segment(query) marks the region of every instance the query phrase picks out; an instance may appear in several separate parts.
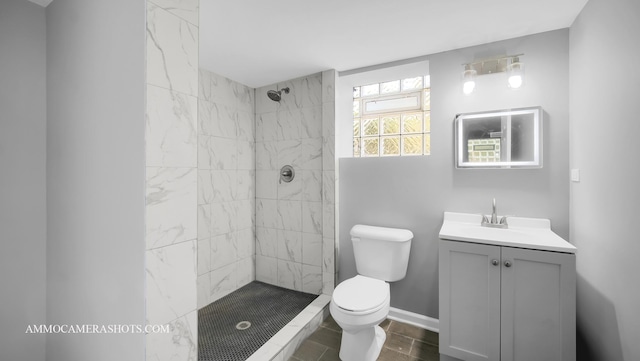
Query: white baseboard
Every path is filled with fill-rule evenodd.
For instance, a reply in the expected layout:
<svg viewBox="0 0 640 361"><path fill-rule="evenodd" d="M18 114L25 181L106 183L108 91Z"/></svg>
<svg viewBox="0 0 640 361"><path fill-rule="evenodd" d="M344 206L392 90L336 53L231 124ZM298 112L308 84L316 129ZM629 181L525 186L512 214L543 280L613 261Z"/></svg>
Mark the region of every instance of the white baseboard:
<svg viewBox="0 0 640 361"><path fill-rule="evenodd" d="M397 321L408 324L425 329L438 333L439 331L439 320L430 317L407 311L391 307L389 313L388 318L392 320Z"/></svg>

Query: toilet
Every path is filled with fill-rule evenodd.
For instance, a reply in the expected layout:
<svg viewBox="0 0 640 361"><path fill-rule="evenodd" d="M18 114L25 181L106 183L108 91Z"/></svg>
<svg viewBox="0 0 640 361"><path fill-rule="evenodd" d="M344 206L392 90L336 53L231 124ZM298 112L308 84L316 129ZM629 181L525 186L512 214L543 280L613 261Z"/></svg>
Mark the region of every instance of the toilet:
<svg viewBox="0 0 640 361"><path fill-rule="evenodd" d="M363 225L355 225L350 232L353 245L356 267L358 275L342 282L335 288L330 305L330 312L335 321L343 329L341 346L339 356L342 361L375 361L379 355L386 338L385 333L379 325L388 316L390 305L390 290L389 283L403 279L406 273L413 234L410 230Z"/></svg>

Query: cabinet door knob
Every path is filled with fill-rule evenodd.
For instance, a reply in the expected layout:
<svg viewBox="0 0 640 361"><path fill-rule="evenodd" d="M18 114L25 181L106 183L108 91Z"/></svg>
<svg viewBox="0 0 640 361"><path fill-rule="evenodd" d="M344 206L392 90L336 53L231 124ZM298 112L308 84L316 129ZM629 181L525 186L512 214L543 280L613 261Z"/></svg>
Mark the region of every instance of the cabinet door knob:
<svg viewBox="0 0 640 361"><path fill-rule="evenodd" d="M493 259L491 262L492 265L497 266L499 265L499 261L497 259Z"/></svg>
<svg viewBox="0 0 640 361"><path fill-rule="evenodd" d="M512 264L510 260L509 262L508 260L504 262L505 267L511 267Z"/></svg>

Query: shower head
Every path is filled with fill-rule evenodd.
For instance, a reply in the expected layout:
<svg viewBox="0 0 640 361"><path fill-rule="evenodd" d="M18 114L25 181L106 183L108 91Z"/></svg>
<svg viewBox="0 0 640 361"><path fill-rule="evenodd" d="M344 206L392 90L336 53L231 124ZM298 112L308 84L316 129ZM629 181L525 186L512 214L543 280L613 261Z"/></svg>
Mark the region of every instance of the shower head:
<svg viewBox="0 0 640 361"><path fill-rule="evenodd" d="M274 90L270 90L267 92L267 96L272 100L280 103L282 91L283 92L286 94L290 93L289 92L289 89L290 88L286 87L280 90L276 91Z"/></svg>

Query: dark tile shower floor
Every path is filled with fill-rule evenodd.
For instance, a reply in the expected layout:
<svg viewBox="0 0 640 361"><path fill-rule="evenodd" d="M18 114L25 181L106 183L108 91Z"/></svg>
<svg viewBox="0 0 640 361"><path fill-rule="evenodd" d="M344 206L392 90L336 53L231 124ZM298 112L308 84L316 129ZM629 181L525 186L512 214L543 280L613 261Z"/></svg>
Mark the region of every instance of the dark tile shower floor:
<svg viewBox="0 0 640 361"><path fill-rule="evenodd" d="M387 336L378 361L439 361L438 334L424 329L387 319L380 324ZM304 341L288 361L339 361L339 352L342 331L330 315L308 339Z"/></svg>
<svg viewBox="0 0 640 361"><path fill-rule="evenodd" d="M240 361L245 360L257 350L315 299L317 295L309 294L282 288L260 282L255 281L204 307L198 311L198 361ZM249 321L251 326L245 329L241 329L248 325L242 321Z"/></svg>

